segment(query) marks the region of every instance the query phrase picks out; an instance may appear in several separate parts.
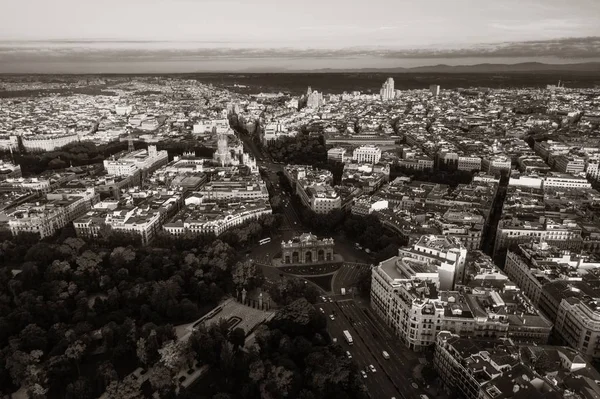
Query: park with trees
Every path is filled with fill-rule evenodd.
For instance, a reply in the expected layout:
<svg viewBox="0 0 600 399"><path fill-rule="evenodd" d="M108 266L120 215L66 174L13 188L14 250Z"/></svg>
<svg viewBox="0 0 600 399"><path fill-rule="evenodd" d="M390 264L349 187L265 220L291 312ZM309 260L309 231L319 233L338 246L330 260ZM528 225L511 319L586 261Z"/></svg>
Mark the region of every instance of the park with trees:
<svg viewBox="0 0 600 399"><path fill-rule="evenodd" d="M74 236L72 229L65 228L56 236L40 240L35 234L23 234L15 237L5 234L0 238L0 382L0 393L7 396L21 387L31 398L97 398L103 391L128 392L126 376L138 367L149 367L161 362L161 351L168 349L176 339L173 326L194 321L213 308L225 297L234 293L237 287L252 289L263 285L262 270L244 259L244 249L252 247L259 239L276 231L279 223L278 215L269 215L236 228L219 237L207 236L171 237L161 233L150 246L142 247L134 236L110 233L89 241ZM305 298L316 301L316 292L288 276L269 288L271 295L284 306L296 299ZM151 389L163 387L159 381Z"/></svg>

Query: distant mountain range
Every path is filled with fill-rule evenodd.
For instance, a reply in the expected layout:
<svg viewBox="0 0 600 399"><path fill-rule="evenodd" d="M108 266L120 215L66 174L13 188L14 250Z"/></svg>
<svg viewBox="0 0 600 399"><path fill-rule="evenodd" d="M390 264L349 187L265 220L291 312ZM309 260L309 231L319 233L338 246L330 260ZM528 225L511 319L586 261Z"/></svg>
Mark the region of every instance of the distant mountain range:
<svg viewBox="0 0 600 399"><path fill-rule="evenodd" d="M520 73L543 72L581 72L600 74L600 62L593 62L569 64L548 64L536 62L524 62L526 63L508 64L499 64L485 63L473 65L461 65L453 66L442 64L431 66L425 66L409 68L374 68L352 69L333 69L297 70L282 70L278 71L270 70L261 70L257 68L247 70L244 72L303 73Z"/></svg>

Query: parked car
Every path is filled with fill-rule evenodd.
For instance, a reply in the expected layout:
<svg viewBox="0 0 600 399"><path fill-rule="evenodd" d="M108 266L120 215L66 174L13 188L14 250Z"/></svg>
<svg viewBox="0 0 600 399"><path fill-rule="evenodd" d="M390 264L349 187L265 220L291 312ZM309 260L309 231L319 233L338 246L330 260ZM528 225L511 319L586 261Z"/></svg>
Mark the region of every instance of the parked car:
<svg viewBox="0 0 600 399"><path fill-rule="evenodd" d="M370 371L374 373L375 371L376 373L376 369L372 364L370 365L369 366Z"/></svg>
<svg viewBox="0 0 600 399"><path fill-rule="evenodd" d="M390 357L388 353L389 352L383 351L382 354L384 358L384 359L388 360Z"/></svg>
<svg viewBox="0 0 600 399"><path fill-rule="evenodd" d="M346 355L348 359L352 359L352 356L350 352L348 351L346 351Z"/></svg>
<svg viewBox="0 0 600 399"><path fill-rule="evenodd" d="M329 317L332 321L336 319L335 318L333 314L332 313Z"/></svg>
<svg viewBox="0 0 600 399"><path fill-rule="evenodd" d="M363 370L360 371L360 372L363 377L363 378L367 378L367 373Z"/></svg>

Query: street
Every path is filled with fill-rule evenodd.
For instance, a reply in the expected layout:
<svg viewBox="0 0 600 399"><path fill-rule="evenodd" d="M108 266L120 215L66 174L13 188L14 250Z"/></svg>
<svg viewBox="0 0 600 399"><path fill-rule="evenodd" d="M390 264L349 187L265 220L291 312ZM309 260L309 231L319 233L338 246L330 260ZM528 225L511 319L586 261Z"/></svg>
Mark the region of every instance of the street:
<svg viewBox="0 0 600 399"><path fill-rule="evenodd" d="M353 299L337 296L332 303L328 302L322 302L315 304L317 309L323 309L328 319L328 330L332 337L337 338L339 344L346 350L350 351L354 360L359 368L365 370L371 363L376 368L376 372L368 372L365 382L373 398L391 398L418 399L420 394L426 393L419 387L414 389L412 377L413 368L418 364L418 356L411 351L401 346L389 330L374 315L368 316L363 309ZM343 331L348 330L353 338L353 345L348 345L344 338ZM390 358L386 360L383 356L382 351L388 352ZM331 320L330 315L335 311L335 320Z"/></svg>
<svg viewBox="0 0 600 399"><path fill-rule="evenodd" d="M341 294L341 288L345 288L347 290L352 287L355 287L358 282L360 276L364 270L370 269L371 266L367 264L357 263L344 262L344 263L334 276L332 284L334 294Z"/></svg>

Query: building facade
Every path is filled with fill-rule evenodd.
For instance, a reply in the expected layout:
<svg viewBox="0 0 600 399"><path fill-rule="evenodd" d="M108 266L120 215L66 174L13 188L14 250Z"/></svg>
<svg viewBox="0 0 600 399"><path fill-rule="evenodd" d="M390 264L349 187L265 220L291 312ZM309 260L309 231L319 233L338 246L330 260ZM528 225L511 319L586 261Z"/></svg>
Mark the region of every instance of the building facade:
<svg viewBox="0 0 600 399"><path fill-rule="evenodd" d="M382 152L380 148L376 146L372 145L365 145L355 149L353 152L353 160L362 163L377 163L380 161Z"/></svg>

